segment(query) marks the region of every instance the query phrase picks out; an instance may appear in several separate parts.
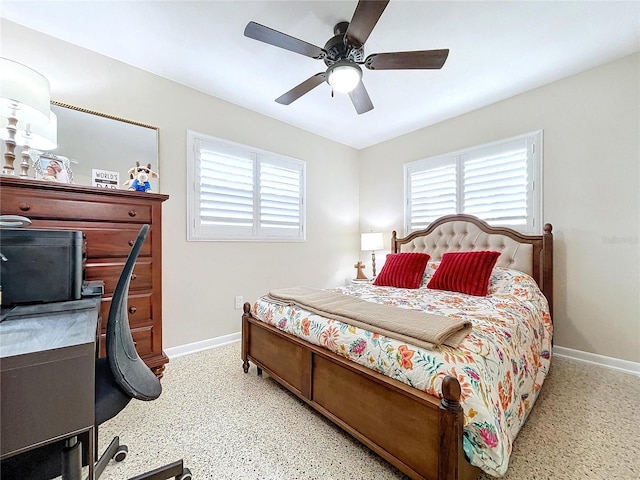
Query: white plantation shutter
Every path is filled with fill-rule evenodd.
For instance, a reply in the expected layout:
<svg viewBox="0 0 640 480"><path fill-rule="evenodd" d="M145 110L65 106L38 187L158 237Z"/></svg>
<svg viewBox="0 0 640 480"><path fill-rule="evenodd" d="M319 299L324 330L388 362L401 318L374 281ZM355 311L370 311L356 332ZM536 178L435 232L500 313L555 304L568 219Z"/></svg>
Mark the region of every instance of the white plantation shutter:
<svg viewBox="0 0 640 480"><path fill-rule="evenodd" d="M485 220L491 224L518 226L527 226L528 213L529 176L528 171L528 155L526 138L512 142L508 142L494 147L481 149L477 152L461 156L463 175L463 203L462 212L476 216Z"/></svg>
<svg viewBox="0 0 640 480"><path fill-rule="evenodd" d="M434 220L443 215L458 213L464 213L476 216L493 225L508 226L527 233L538 233L541 228L542 200L541 196L542 132L538 132L415 162L405 165L405 233L425 228Z"/></svg>
<svg viewBox="0 0 640 480"><path fill-rule="evenodd" d="M260 166L260 227L264 234L278 234L284 236L299 235L301 227L302 197L302 177L299 169L262 162Z"/></svg>
<svg viewBox="0 0 640 480"><path fill-rule="evenodd" d="M409 182L410 194L409 198L410 220L410 231L426 228L434 220L441 216L456 213L456 166L454 161L444 165L425 170L421 169L409 173Z"/></svg>
<svg viewBox="0 0 640 480"><path fill-rule="evenodd" d="M216 153L212 151L201 149L200 154L200 195L199 214L202 225L232 227L242 227L250 229L246 233L250 233L253 226L253 160L245 159Z"/></svg>
<svg viewBox="0 0 640 480"><path fill-rule="evenodd" d="M264 151L189 132L189 142L191 146L189 176L189 240L278 240L297 241L304 240L304 162Z"/></svg>

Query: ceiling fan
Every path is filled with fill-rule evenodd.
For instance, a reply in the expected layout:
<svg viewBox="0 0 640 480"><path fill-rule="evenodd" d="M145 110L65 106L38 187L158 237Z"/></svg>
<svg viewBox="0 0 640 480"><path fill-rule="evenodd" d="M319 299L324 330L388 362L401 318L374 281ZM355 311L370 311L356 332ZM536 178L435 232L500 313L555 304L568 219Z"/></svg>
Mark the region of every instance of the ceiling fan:
<svg viewBox="0 0 640 480"><path fill-rule="evenodd" d="M252 21L248 23L244 31L244 36L316 59L323 60L327 67L326 71L317 73L276 99L279 104L288 105L304 95L325 81L335 90L348 93L358 115L367 112L374 108L362 81L362 65L371 70L424 69L441 69L449 53L448 49L377 53L364 57L364 45L390 0L360 0L350 22L340 22L334 28L334 36L328 40L323 48L314 45Z"/></svg>

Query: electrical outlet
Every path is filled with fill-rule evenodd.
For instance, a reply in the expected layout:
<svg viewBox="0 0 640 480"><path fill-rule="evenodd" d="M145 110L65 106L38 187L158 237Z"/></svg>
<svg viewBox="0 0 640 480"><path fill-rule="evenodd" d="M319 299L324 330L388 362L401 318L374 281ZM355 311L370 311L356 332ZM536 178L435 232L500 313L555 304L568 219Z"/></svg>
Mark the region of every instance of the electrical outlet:
<svg viewBox="0 0 640 480"><path fill-rule="evenodd" d="M243 296L236 296L235 299L235 309L241 309L243 306Z"/></svg>

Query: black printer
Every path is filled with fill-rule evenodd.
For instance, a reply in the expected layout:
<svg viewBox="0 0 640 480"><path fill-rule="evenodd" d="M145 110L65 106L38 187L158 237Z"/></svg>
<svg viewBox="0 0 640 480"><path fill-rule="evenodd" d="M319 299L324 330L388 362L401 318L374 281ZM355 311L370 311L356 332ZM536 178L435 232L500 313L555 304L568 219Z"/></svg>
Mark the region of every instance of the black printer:
<svg viewBox="0 0 640 480"><path fill-rule="evenodd" d="M2 306L75 300L82 297L84 250L84 243L82 231L52 230L43 230L27 228L1 228L0 233L0 285L2 289Z"/></svg>

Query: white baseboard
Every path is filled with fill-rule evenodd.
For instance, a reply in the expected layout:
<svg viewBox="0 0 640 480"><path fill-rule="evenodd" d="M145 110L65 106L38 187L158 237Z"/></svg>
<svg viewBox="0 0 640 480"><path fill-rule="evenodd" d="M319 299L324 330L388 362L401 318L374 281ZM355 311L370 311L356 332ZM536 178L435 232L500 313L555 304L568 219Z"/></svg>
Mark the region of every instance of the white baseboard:
<svg viewBox="0 0 640 480"><path fill-rule="evenodd" d="M236 333L214 338L209 339L175 347L171 347L164 349L165 352L170 359L190 354L209 349L223 346L241 340L241 332Z"/></svg>
<svg viewBox="0 0 640 480"><path fill-rule="evenodd" d="M554 355L571 358L577 360L595 364L605 367L630 373L635 375L640 376L640 363L605 356L588 352L581 351L559 346L554 346L553 351Z"/></svg>

